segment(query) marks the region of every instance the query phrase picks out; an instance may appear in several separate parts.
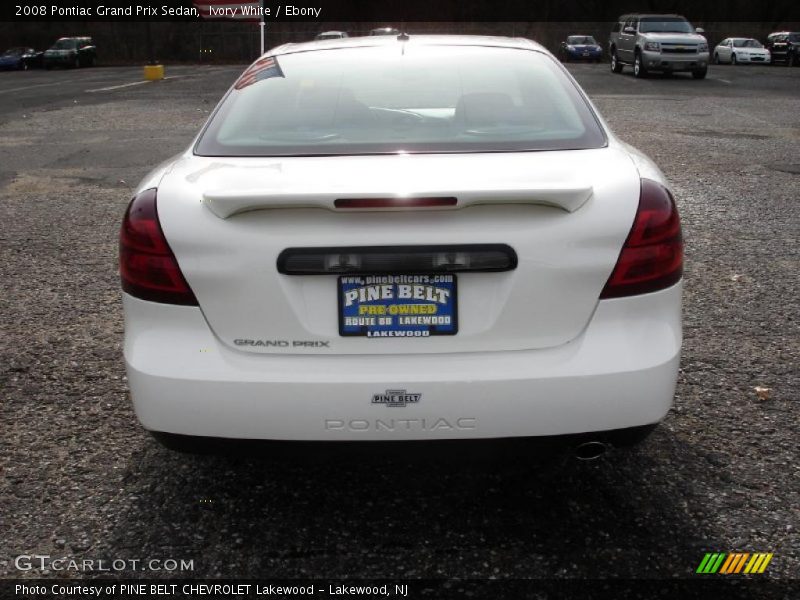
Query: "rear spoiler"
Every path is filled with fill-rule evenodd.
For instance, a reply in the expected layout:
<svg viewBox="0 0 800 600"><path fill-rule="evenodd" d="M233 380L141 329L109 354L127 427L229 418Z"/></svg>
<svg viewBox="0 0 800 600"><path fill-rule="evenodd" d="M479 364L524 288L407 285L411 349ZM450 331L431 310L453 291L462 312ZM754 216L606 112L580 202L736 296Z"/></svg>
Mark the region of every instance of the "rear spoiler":
<svg viewBox="0 0 800 600"><path fill-rule="evenodd" d="M217 216L224 219L246 211L294 208L320 208L333 211L376 210L384 211L423 210L454 210L477 205L498 205L519 204L552 206L571 213L576 211L588 201L594 191L591 185L553 185L532 189L506 189L422 192L406 195L390 193L294 192L253 190L231 191L210 191L203 194L203 203ZM385 206L375 201L367 208L340 208L342 199L350 200L368 200L385 201ZM422 205L413 201L417 199L434 200L439 198L457 201ZM405 199L409 200L409 206L402 206Z"/></svg>

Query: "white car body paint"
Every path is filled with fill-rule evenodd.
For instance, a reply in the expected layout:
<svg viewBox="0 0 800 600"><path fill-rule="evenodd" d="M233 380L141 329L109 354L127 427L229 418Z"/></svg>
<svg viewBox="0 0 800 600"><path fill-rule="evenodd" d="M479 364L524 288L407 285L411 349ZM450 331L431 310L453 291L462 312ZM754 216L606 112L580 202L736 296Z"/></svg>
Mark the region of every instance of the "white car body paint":
<svg viewBox="0 0 800 600"><path fill-rule="evenodd" d="M642 177L667 185L662 173L645 155L618 140L598 116L609 142L605 148L530 152L313 157L202 157L188 150L151 171L136 191L158 188L158 214L162 229L200 306L180 306L142 300L124 292L125 326L124 354L135 412L145 428L155 431L200 436L286 440L406 440L538 436L609 430L657 423L668 412L674 394L681 347L681 283L653 293L598 300L636 216ZM519 256L518 268L500 273L458 273L458 335L380 339L338 336L336 276L287 276L276 272L276 257L286 247L453 244L508 243ZM329 205L332 198L378 195L452 195L470 200L455 208L401 211L336 211ZM371 404L371 398L389 389L422 395L419 402L400 407ZM548 54L531 42L490 38L490 43ZM287 341L287 345L237 345L239 339ZM319 44L365 45L355 38ZM471 38L447 38L459 44L482 44ZM313 51L314 43L284 51ZM296 207L286 197L305 199Z"/></svg>
<svg viewBox="0 0 800 600"><path fill-rule="evenodd" d="M735 47L733 42L752 39L750 38L727 38L715 47L713 52L713 56L717 57L720 63L730 64L734 62L734 55L736 64L747 64L751 63L768 64L771 62L771 55L769 50L765 48L747 47Z"/></svg>

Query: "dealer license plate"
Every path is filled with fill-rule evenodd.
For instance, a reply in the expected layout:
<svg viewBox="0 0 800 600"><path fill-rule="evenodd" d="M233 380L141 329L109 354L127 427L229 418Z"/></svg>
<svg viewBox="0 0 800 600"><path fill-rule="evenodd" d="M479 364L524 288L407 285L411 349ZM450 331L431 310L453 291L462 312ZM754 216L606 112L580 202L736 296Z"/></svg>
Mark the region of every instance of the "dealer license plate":
<svg viewBox="0 0 800 600"><path fill-rule="evenodd" d="M434 335L453 335L457 333L457 287L456 276L451 274L433 274L429 275L374 275L340 276L338 280L339 329L341 336L360 336L373 338L426 337Z"/></svg>

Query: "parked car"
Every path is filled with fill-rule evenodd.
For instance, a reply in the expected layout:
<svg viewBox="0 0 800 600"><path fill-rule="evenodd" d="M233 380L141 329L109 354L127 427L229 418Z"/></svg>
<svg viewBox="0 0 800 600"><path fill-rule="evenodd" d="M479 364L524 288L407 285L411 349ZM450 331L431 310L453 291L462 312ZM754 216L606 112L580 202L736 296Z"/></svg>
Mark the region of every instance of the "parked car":
<svg viewBox="0 0 800 600"><path fill-rule="evenodd" d="M564 61L577 60L584 60L598 62L602 59L603 49L592 36L580 35L568 36L565 41L561 42L559 54L560 58Z"/></svg>
<svg viewBox="0 0 800 600"><path fill-rule="evenodd" d="M383 28L378 28L370 30L369 36L396 36L400 34L400 32L398 29L390 27L385 27Z"/></svg>
<svg viewBox="0 0 800 600"><path fill-rule="evenodd" d="M7 50L0 57L0 69L28 70L29 68L40 67L42 63L42 51L38 52L32 48L28 47L15 47Z"/></svg>
<svg viewBox="0 0 800 600"><path fill-rule="evenodd" d="M49 49L44 52L43 61L44 67L48 69L54 66L67 66L76 68L93 66L96 60L96 48L91 37L62 37Z"/></svg>
<svg viewBox="0 0 800 600"><path fill-rule="evenodd" d="M800 64L800 32L778 32L768 35L765 46L770 51L773 63L779 62L789 66Z"/></svg>
<svg viewBox="0 0 800 600"><path fill-rule="evenodd" d="M315 38L315 40L341 39L349 37L347 33L342 31L327 31L318 34Z"/></svg>
<svg viewBox="0 0 800 600"><path fill-rule="evenodd" d="M715 47L713 55L714 64L729 63L734 65L742 63L759 63L764 64L770 62L771 58L770 52L757 40L753 38L727 38Z"/></svg>
<svg viewBox="0 0 800 600"><path fill-rule="evenodd" d="M609 41L609 49L611 57L611 68L614 73L621 73L626 65L632 66L635 77L646 77L651 71L670 72L691 72L695 79L702 79L706 77L709 60L709 48L706 38L702 36L703 30L699 28L695 29L683 16L676 15L630 14L621 16L613 26Z"/></svg>
<svg viewBox="0 0 800 600"><path fill-rule="evenodd" d="M681 350L682 239L678 212L667 181L652 161L617 138L555 56L531 40L493 37L408 35L284 45L254 62L233 85L191 146L147 175L137 188L121 224L119 265L125 316L124 354L133 404L140 422L171 448L202 448L214 438L327 441L519 438L561 435L585 458L596 457L609 444L626 444L641 439L666 415L674 396ZM402 44L403 51L375 52Z"/></svg>

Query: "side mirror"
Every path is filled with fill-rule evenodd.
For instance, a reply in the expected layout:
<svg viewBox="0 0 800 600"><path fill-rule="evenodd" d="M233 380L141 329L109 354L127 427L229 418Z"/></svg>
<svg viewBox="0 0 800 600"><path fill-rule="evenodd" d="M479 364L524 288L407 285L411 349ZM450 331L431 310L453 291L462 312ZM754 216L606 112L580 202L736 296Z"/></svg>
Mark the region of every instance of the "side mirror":
<svg viewBox="0 0 800 600"><path fill-rule="evenodd" d="M704 28L699 27L695 29L695 31L696 33L701 34L705 33L705 32Z"/></svg>
<svg viewBox="0 0 800 600"><path fill-rule="evenodd" d="M636 31L634 27L628 26L623 29L623 31L624 33L629 34L634 34Z"/></svg>

